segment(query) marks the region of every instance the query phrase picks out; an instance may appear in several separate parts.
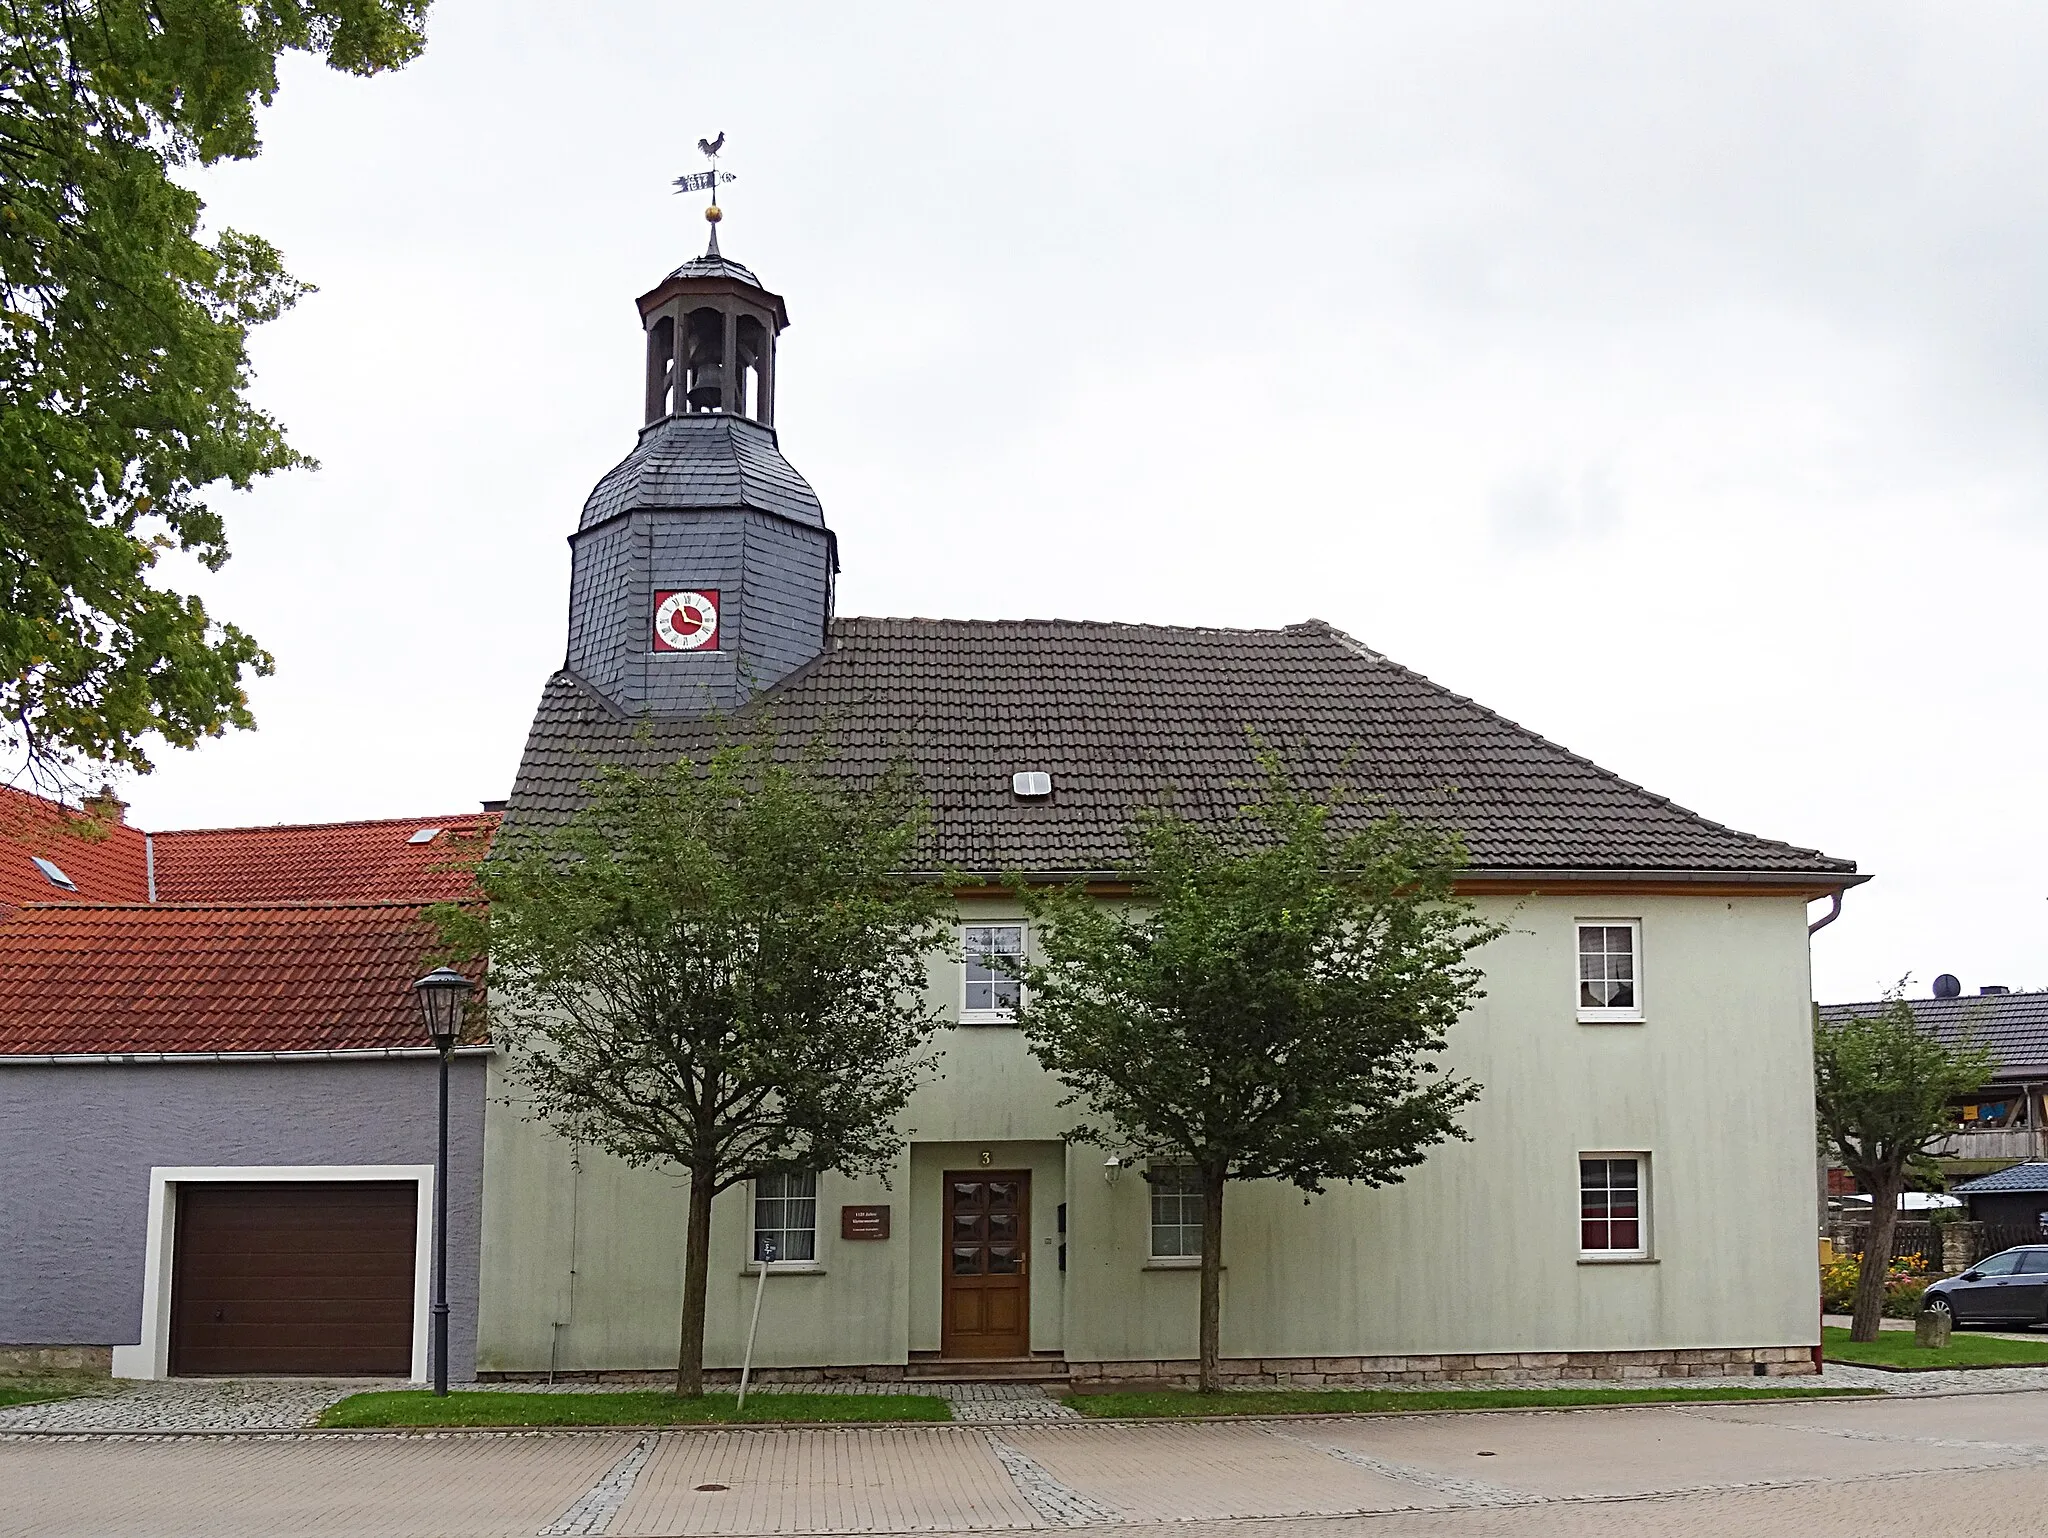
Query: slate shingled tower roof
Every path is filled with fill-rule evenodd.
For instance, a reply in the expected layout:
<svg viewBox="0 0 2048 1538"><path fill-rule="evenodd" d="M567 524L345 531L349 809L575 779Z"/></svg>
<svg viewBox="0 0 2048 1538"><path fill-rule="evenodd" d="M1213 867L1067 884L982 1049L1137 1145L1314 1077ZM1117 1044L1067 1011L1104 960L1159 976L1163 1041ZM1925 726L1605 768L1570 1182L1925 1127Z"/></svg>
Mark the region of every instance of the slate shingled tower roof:
<svg viewBox="0 0 2048 1538"><path fill-rule="evenodd" d="M1277 630L1194 629L1079 622L840 618L826 653L739 712L737 723L771 709L788 744L825 734L837 772L864 781L900 752L916 769L932 811L931 866L979 874L1108 872L1130 853L1125 837L1132 812L1163 799L1198 818L1228 815L1257 775L1252 735L1281 750L1307 784L1341 780L1396 809L1463 830L1476 874L1560 873L1683 880L1711 876L1829 890L1856 880L1854 863L1725 828L1638 787L1402 667L1318 620ZM507 814L515 826L557 821L580 803L579 784L605 762L651 764L705 751L715 729L701 720L632 720L566 670L546 685ZM1010 789L1018 770L1048 771L1055 791L1044 803L1021 802Z"/></svg>

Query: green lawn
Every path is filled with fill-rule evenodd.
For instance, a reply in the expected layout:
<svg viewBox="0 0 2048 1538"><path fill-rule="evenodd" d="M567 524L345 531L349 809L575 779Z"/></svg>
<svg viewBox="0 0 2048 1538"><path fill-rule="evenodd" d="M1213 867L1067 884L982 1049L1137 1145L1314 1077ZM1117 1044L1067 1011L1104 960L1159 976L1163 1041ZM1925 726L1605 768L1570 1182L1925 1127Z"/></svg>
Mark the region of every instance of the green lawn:
<svg viewBox="0 0 2048 1538"><path fill-rule="evenodd" d="M1825 1359L1850 1364L1913 1370L1965 1367L2030 1366L2048 1365L2048 1340L2025 1341L1991 1338L1958 1331L1952 1333L1950 1346L1939 1350L1918 1348L1913 1331L1881 1331L1876 1342L1853 1343L1848 1329L1827 1326L1822 1332Z"/></svg>
<svg viewBox="0 0 2048 1538"><path fill-rule="evenodd" d="M1364 1390L1230 1391L1210 1396L1186 1390L1066 1396L1066 1403L1087 1416L1110 1418L1165 1418L1244 1414L1377 1413L1449 1410L1485 1410L1626 1404L1648 1404L1788 1398L1866 1396L1878 1390L1777 1387L1760 1388L1737 1387L1555 1388L1456 1390Z"/></svg>
<svg viewBox="0 0 2048 1538"><path fill-rule="evenodd" d="M0 1407L31 1403L52 1401L75 1397L74 1391L44 1386L0 1386Z"/></svg>
<svg viewBox="0 0 2048 1538"><path fill-rule="evenodd" d="M950 1421L949 1404L938 1397L905 1394L863 1395L750 1393L743 1411L736 1409L736 1395L725 1393L685 1399L665 1392L599 1393L528 1393L505 1391L459 1391L439 1399L427 1390L357 1393L326 1409L319 1423L327 1427L653 1425L733 1422Z"/></svg>

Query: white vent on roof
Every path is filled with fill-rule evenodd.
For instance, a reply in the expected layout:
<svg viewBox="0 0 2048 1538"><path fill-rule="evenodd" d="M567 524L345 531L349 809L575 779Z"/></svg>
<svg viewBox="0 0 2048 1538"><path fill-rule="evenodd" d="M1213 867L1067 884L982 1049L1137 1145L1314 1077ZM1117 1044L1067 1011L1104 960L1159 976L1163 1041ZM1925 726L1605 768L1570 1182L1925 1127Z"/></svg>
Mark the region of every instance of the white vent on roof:
<svg viewBox="0 0 2048 1538"><path fill-rule="evenodd" d="M32 862L52 884L62 889L76 893L78 889L74 881L60 868L53 862L42 857L31 856Z"/></svg>
<svg viewBox="0 0 2048 1538"><path fill-rule="evenodd" d="M1026 771L1013 774L1012 781L1013 792L1019 799L1041 799L1049 796L1052 791L1052 782L1049 773L1036 771Z"/></svg>
<svg viewBox="0 0 2048 1538"><path fill-rule="evenodd" d="M417 845L423 845L429 843L444 830L440 827L426 827L418 830L407 839L408 844Z"/></svg>

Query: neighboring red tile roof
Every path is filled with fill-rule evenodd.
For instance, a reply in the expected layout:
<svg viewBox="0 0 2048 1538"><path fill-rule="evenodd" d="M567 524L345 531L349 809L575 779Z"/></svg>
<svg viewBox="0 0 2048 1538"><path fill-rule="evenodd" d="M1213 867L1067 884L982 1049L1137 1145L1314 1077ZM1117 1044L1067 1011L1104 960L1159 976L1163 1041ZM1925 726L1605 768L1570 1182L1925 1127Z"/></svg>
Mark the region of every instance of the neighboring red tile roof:
<svg viewBox="0 0 2048 1538"><path fill-rule="evenodd" d="M148 895L145 838L141 830L119 823L103 822L29 792L0 785L0 906L25 903L146 901ZM53 881L32 860L38 855L54 864L78 888L74 894Z"/></svg>
<svg viewBox="0 0 2048 1538"><path fill-rule="evenodd" d="M170 831L153 835L158 902L323 902L380 899L452 900L472 893L471 870L486 851L500 819L496 813L467 813L442 816L324 824ZM408 840L427 829L440 829L430 842L415 844Z"/></svg>
<svg viewBox="0 0 2048 1538"><path fill-rule="evenodd" d="M421 903L355 903L172 906L59 904L20 907L0 922L0 1054L266 1052L426 1046L410 984L425 971L436 940Z"/></svg>

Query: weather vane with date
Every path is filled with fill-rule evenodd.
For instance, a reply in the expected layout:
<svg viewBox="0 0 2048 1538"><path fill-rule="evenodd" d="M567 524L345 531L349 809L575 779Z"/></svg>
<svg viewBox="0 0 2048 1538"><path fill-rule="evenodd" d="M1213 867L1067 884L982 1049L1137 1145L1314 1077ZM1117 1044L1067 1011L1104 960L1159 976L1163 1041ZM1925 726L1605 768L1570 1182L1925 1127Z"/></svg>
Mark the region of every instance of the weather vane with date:
<svg viewBox="0 0 2048 1538"><path fill-rule="evenodd" d="M716 187L722 182L729 182L735 179L734 173L721 171L718 166L718 157L725 144L725 133L721 130L714 139L699 138L698 147L710 163L709 169L680 176L673 181L677 192L710 191L711 201L705 210L705 217L711 228L707 255L718 255L717 226L723 215L718 205Z"/></svg>

